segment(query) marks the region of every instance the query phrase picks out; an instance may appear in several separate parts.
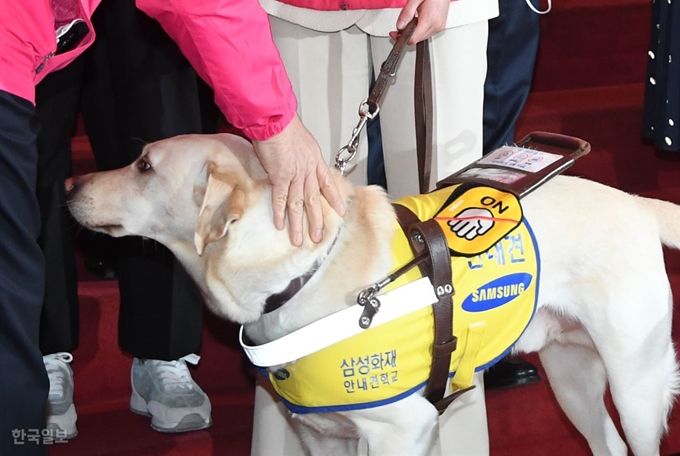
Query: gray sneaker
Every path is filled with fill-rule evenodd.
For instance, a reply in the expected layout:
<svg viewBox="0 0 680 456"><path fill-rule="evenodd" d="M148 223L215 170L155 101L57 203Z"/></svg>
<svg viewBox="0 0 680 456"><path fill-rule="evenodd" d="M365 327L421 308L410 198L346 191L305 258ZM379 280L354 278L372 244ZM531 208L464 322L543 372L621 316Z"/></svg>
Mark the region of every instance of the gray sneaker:
<svg viewBox="0 0 680 456"><path fill-rule="evenodd" d="M133 412L151 417L151 427L159 432L176 433L204 429L212 425L211 412L211 404L207 396L191 377L186 362L196 363L199 358L197 355L188 355L178 360L168 361L134 358L131 371L132 394L130 404L130 408Z"/></svg>
<svg viewBox="0 0 680 456"><path fill-rule="evenodd" d="M55 435L61 438L70 439L77 435L77 429L76 425L77 417L73 400L74 381L72 370L69 365L73 358L72 354L65 352L54 353L43 357L44 364L48 374L50 386L46 410L47 428L54 431Z"/></svg>

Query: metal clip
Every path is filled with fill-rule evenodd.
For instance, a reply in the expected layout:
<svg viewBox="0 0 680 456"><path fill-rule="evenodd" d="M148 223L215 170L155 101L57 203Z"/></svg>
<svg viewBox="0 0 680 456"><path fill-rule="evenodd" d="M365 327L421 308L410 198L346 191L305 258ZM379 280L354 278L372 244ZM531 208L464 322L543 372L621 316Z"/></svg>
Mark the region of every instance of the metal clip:
<svg viewBox="0 0 680 456"><path fill-rule="evenodd" d="M377 297L370 297L366 302L361 316L359 320L359 326L363 329L368 329L372 322L373 317L376 315L379 310L381 304Z"/></svg>
<svg viewBox="0 0 680 456"><path fill-rule="evenodd" d="M340 175L344 175L347 164L353 159L356 154L356 150L354 147L351 151L349 146L344 146L337 152L335 160L336 160L335 166L340 171ZM348 154L348 158L343 158L342 154L346 152Z"/></svg>
<svg viewBox="0 0 680 456"><path fill-rule="evenodd" d="M389 276L365 289L360 292L357 298L357 303L365 308L364 309L358 323L362 329L366 329L370 327L373 318L379 311L381 304L376 295L386 286L394 280Z"/></svg>
<svg viewBox="0 0 680 456"><path fill-rule="evenodd" d="M364 117L370 120L374 119L378 114L380 110L380 106L376 103L373 104L375 108L373 112L370 111L371 105L368 101L368 99L364 99L360 104L358 113L360 117Z"/></svg>
<svg viewBox="0 0 680 456"><path fill-rule="evenodd" d="M335 159L336 163L335 166L343 176L347 165L352 160L357 152L359 145L359 139L361 132L364 128L368 120L372 120L378 113L380 109L376 103L373 113L370 109L371 107L366 98L360 103L359 110L359 114L360 118L358 124L353 130L348 144L340 149L337 153ZM342 154L349 154L345 159Z"/></svg>

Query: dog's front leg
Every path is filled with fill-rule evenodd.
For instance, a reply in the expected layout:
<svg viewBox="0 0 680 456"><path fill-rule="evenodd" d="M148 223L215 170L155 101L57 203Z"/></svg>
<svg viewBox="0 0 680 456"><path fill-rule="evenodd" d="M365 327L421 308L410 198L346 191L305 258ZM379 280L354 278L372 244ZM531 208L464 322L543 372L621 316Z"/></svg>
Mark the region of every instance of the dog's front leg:
<svg viewBox="0 0 680 456"><path fill-rule="evenodd" d="M362 439L366 441L368 446L368 456L441 456L438 420L438 412L427 400L416 393L395 403L375 408L347 413L356 424Z"/></svg>
<svg viewBox="0 0 680 456"><path fill-rule="evenodd" d="M343 412L333 413L293 414L291 422L293 427L308 456L327 456L331 455L366 456L365 445L360 445L364 450L360 451L359 435L356 428L355 423L345 417Z"/></svg>
<svg viewBox="0 0 680 456"><path fill-rule="evenodd" d="M300 438L308 456L326 456L330 455L355 456L365 456L365 451L359 452L359 442L358 438L352 437L339 437L329 433L322 433L317 429L302 425L294 425L296 432Z"/></svg>

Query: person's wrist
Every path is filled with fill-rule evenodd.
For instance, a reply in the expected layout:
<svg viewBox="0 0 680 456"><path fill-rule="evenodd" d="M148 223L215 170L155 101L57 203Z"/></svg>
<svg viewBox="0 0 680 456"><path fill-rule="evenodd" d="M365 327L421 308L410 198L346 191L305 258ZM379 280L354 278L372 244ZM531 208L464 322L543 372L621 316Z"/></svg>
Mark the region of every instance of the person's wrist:
<svg viewBox="0 0 680 456"><path fill-rule="evenodd" d="M270 124L265 128L258 131L258 135L248 136L253 144L267 144L274 143L282 138L286 136L286 134L296 123L300 121L296 113L293 113L290 118L280 120L275 123Z"/></svg>

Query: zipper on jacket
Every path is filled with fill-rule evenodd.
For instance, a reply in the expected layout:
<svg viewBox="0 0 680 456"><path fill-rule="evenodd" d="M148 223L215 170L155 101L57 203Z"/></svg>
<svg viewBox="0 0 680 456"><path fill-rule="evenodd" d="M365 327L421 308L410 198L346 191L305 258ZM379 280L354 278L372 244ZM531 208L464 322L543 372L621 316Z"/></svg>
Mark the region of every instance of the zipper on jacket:
<svg viewBox="0 0 680 456"><path fill-rule="evenodd" d="M41 63L36 69L36 74L40 73L44 68L48 60L56 54L54 52L50 52L44 57L42 62Z"/></svg>

